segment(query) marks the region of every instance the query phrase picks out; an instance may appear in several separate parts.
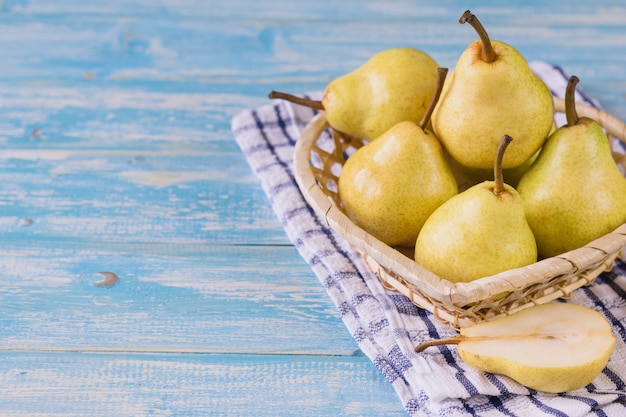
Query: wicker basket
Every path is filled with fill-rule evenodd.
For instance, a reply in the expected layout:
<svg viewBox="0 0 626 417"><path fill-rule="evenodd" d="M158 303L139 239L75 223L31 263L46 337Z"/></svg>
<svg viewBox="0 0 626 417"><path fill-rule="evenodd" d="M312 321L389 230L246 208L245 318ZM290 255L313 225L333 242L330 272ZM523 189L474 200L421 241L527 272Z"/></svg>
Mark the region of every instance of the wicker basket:
<svg viewBox="0 0 626 417"><path fill-rule="evenodd" d="M589 284L604 271L610 270L616 258L626 245L626 224L585 246L558 256L541 260L529 266L507 271L467 283L453 283L439 277L417 264L411 257L412 253L403 253L402 249L390 247L355 225L342 210L337 188L338 179L344 159L362 145L361 141L331 134L324 113L320 112L305 128L295 146L294 167L296 180L307 201L321 218L325 218L329 226L361 253L369 267L376 273L384 285L405 295L416 305L432 312L440 320L459 328L512 313L536 304L540 304L567 297L576 289ZM589 106L577 104L578 115L592 118L604 127L608 135L626 142L626 125L615 117ZM626 155L614 152L615 160L626 168ZM555 98L555 111L564 112L564 101Z"/></svg>

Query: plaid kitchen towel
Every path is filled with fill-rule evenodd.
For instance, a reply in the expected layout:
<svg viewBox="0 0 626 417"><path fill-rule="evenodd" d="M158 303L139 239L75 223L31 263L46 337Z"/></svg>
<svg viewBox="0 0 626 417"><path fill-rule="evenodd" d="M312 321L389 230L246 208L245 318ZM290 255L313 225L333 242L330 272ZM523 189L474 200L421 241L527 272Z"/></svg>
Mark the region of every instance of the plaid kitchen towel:
<svg viewBox="0 0 626 417"><path fill-rule="evenodd" d="M448 325L440 323L429 313L415 306L403 295L385 289L356 252L318 217L304 200L294 179L292 168L294 145L301 131L314 115L314 110L276 100L260 108L241 112L232 121L233 134L254 173L258 178L289 239L312 269L337 307L347 328L360 348L393 386L410 416L560 416L564 417L599 416L626 416L626 262L618 260L612 271L602 274L592 285L575 291L569 301L593 308L603 314L611 324L618 341L609 364L599 377L584 389L556 395L530 390L506 377L481 372L466 365L460 358L454 346L442 346L417 354L413 348L421 341L454 335L455 331ZM532 68L548 85L555 95L563 96L568 77L560 68L534 61ZM580 93L577 99L597 106L595 101ZM319 91L311 97L320 98Z"/></svg>

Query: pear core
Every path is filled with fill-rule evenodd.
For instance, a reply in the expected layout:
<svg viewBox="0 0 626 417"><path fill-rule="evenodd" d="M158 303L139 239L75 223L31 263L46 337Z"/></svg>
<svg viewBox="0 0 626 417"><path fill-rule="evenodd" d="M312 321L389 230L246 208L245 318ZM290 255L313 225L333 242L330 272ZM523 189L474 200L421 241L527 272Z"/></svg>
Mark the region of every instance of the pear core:
<svg viewBox="0 0 626 417"><path fill-rule="evenodd" d="M551 393L559 393L581 388L592 382L602 371L607 364L613 351L616 341L609 323L603 316L593 309L571 303L553 302L547 304L532 306L511 315L491 321L483 322L460 330L460 335L446 339L435 339L424 342L416 347L415 352L421 352L429 347L444 344L458 344L458 353L467 364L482 371L505 375L530 388Z"/></svg>
<svg viewBox="0 0 626 417"><path fill-rule="evenodd" d="M462 339L458 348L460 355L468 364L484 371L506 375L531 388L552 393L564 392L584 387L595 379L606 365L614 348L615 340L609 323L596 311L586 307L569 303L550 303L529 308L504 319L483 323L461 330Z"/></svg>

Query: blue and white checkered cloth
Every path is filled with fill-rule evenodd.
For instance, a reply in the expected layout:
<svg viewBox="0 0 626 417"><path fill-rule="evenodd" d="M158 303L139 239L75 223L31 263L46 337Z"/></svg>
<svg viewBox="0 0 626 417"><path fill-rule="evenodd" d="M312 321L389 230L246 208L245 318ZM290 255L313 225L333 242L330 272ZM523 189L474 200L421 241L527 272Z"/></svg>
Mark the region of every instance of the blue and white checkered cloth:
<svg viewBox="0 0 626 417"><path fill-rule="evenodd" d="M612 271L602 274L592 285L575 291L569 301L596 309L608 319L618 340L610 362L600 376L584 389L556 395L531 390L506 377L481 372L465 364L460 358L455 347L443 346L417 354L413 348L421 341L456 334L450 326L437 321L433 315L415 306L403 295L385 289L349 244L327 227L306 203L294 179L292 168L294 145L301 131L314 115L314 110L275 100L260 108L241 112L232 121L233 134L252 170L258 178L289 238L316 275L337 307L346 326L360 348L393 386L410 416L554 416L571 417L594 416L626 416L626 262L618 260ZM563 70L545 63L533 62L531 67L548 85L555 95L563 96L568 78ZM598 105L581 93L578 100ZM315 92L311 98L319 98L320 94Z"/></svg>

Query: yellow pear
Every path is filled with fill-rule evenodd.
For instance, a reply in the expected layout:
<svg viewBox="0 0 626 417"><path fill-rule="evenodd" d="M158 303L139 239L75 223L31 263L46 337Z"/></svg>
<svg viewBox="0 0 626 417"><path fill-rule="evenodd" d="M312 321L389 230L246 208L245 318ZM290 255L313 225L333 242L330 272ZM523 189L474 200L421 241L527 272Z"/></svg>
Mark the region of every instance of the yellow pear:
<svg viewBox="0 0 626 417"><path fill-rule="evenodd" d="M435 136L425 128L445 78L446 69L440 69L436 91L429 108L418 125L410 121L399 122L376 139L360 148L347 160L342 169L338 186L340 198L345 212L353 222L383 242L391 246L413 246L420 230L425 221L437 207L457 193L457 182L443 154L443 149Z"/></svg>
<svg viewBox="0 0 626 417"><path fill-rule="evenodd" d="M449 158L450 164L459 184L459 189L464 190L478 183L489 180L493 177L493 169L487 169L469 168L462 165L452 158ZM507 179L507 183L514 188L516 188L521 178L532 165L539 155L540 149L526 161L522 164L513 168L503 169L503 176ZM553 123L550 134L554 132L557 128L555 123Z"/></svg>
<svg viewBox="0 0 626 417"><path fill-rule="evenodd" d="M326 119L332 128L346 135L372 141L401 121L412 121L417 124L423 116L432 98L436 83L438 65L429 55L418 49L405 47L388 49L377 53L358 68L330 82L325 89L321 102L306 100L284 93L272 91L268 97L284 99L325 111Z"/></svg>
<svg viewBox="0 0 626 417"><path fill-rule="evenodd" d="M575 107L574 94L579 79L573 75L570 79L566 92L566 110L567 124L562 126L549 137L535 162L522 177L518 185L518 191L524 200L527 218L536 238L540 257L551 257L582 246L614 230L626 221L626 180L613 160L608 140L600 125L594 120L587 118L578 118Z"/></svg>
<svg viewBox="0 0 626 417"><path fill-rule="evenodd" d="M488 322L483 322L460 330L460 335L452 338L429 341L419 345L415 350L420 352L431 346L446 344L458 344L458 353L467 364L482 371L505 375L532 389L552 393L560 393L585 387L599 375L607 364L614 349L615 339L611 327L605 318L594 310L577 304L555 302L531 307L500 319Z"/></svg>
<svg viewBox="0 0 626 417"><path fill-rule="evenodd" d="M490 180L493 176L493 169L487 169L469 168L460 164L454 159L450 158L450 164L459 182L466 186L461 189L465 189L482 182ZM521 165L513 168L503 169L503 176L507 179L507 183L514 188L515 188L524 174L538 157L539 151Z"/></svg>
<svg viewBox="0 0 626 417"><path fill-rule="evenodd" d="M424 225L418 236L415 246L415 261L441 278L454 282L467 282L511 269L525 266L537 261L537 250L534 237L525 217L523 201L514 188L504 183L502 175L502 161L506 148L512 139L505 134L498 148L494 164L494 181L488 181L475 185L451 198L434 211Z"/></svg>
<svg viewBox="0 0 626 417"><path fill-rule="evenodd" d="M461 55L454 70L447 81L438 104L432 116L433 130L451 157L467 168L488 169L492 166L498 144L503 132L515 138L502 164L505 169L520 166L539 150L549 133L553 120L553 99L550 91L543 81L531 70L523 56L511 46L499 41L491 40L478 20L470 11L466 11L459 22L469 22L478 33L481 39L471 43Z"/></svg>

